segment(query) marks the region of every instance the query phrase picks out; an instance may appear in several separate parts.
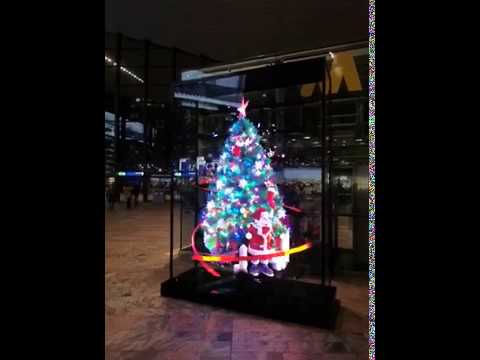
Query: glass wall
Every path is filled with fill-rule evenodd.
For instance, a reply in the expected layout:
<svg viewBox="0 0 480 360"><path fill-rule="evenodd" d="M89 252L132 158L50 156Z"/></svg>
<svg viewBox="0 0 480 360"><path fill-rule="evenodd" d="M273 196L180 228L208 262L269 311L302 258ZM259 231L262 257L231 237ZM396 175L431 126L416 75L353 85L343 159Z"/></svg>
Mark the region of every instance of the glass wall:
<svg viewBox="0 0 480 360"><path fill-rule="evenodd" d="M163 192L161 179L167 175L171 168L169 162L171 137L169 136L171 129L169 120L172 119L171 88L174 82L179 79L181 70L193 66L202 66L213 63L213 60L178 49L160 46L147 40L137 40L121 34L106 33L105 44L105 159L106 163L105 176L107 184L115 187L115 196L117 200L122 199L120 195L125 187L136 186L141 187L145 201L155 200L156 196ZM135 174L131 176L120 176L119 174Z"/></svg>
<svg viewBox="0 0 480 360"><path fill-rule="evenodd" d="M272 151L272 164L285 204L303 209L303 216L293 216L292 246L308 239L317 245L312 250L293 257L289 269L289 276L300 278L319 277L332 278L335 271L363 269L368 265L368 118L368 50L365 43L342 46L337 49L323 49L294 54L288 54L241 63L184 71L174 90L176 130L175 134L174 157L177 165L179 189L185 211L183 219L189 230L182 230L184 244L189 244L192 227L198 222L198 214L205 205L206 193L201 187L215 178L216 165L231 126L236 119L237 112L242 96L250 101L247 114L262 136L262 144L267 152Z"/></svg>

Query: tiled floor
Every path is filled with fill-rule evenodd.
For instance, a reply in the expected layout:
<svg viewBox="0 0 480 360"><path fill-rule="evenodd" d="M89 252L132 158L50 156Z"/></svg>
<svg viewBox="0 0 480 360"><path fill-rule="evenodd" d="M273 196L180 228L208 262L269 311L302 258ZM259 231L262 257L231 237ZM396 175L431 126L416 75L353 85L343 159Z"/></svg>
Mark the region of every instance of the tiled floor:
<svg viewBox="0 0 480 360"><path fill-rule="evenodd" d="M161 281L168 279L169 222L167 205L161 206L148 205L129 211L120 209L106 215L106 246L107 250L106 291L106 359L141 360L207 360L227 359L236 360L295 360L314 359L335 360L368 359L368 319L368 296L366 276L353 276L337 279L338 296L342 302L342 309L338 321L337 329L333 332L320 329L275 321L178 300L160 297L159 288ZM189 253L175 258L175 273L181 272L191 266ZM178 236L174 247L178 248Z"/></svg>

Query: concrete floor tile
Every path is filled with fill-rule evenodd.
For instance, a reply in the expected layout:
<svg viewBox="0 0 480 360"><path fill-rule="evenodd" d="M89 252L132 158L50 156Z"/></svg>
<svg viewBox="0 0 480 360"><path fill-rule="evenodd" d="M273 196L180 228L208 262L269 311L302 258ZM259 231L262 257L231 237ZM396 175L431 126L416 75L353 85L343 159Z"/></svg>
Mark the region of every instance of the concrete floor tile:
<svg viewBox="0 0 480 360"><path fill-rule="evenodd" d="M324 354L322 360L357 360L357 355L352 353L346 353L342 354Z"/></svg>
<svg viewBox="0 0 480 360"><path fill-rule="evenodd" d="M284 353L283 356L283 360L324 360L324 355L320 354L315 354L295 353Z"/></svg>
<svg viewBox="0 0 480 360"><path fill-rule="evenodd" d="M238 351L236 352L232 352L231 356L231 360L283 360L283 354L278 352L264 352L242 351Z"/></svg>
<svg viewBox="0 0 480 360"><path fill-rule="evenodd" d="M106 214L106 223L106 355L108 360L213 360L218 359L247 360L368 360L368 339L364 335L368 333L368 281L362 278L339 277L335 282L342 305L343 318L335 332L294 324L266 319L175 299L162 298L159 293L160 283L168 278L169 220L168 204L163 207L147 205L129 212L121 210L114 214ZM191 253L183 252L181 256L175 256L174 270L176 274L192 267ZM174 247L179 248L179 240L177 232Z"/></svg>

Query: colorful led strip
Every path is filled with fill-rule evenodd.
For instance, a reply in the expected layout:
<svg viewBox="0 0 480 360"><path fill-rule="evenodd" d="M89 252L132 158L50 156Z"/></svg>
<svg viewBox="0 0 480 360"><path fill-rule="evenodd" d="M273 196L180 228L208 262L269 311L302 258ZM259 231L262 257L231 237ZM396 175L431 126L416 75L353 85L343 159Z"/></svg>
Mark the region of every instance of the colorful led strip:
<svg viewBox="0 0 480 360"><path fill-rule="evenodd" d="M208 272L215 277L220 277L220 274L207 264L207 262L217 262L228 263L242 261L269 260L275 257L290 255L304 251L312 247L312 243L308 242L304 244L286 251L281 251L266 255L244 256L239 256L230 254L224 255L215 256L209 255L203 255L198 252L195 245L195 235L198 230L202 224L200 222L194 229L191 237L192 249L194 254L192 257L193 260L199 261L200 265Z"/></svg>
<svg viewBox="0 0 480 360"><path fill-rule="evenodd" d="M122 66L120 66L120 70L126 73L133 78L142 83L144 83L144 80L126 68ZM117 63L111 58L106 55L105 56L105 61L110 64L112 64L117 67Z"/></svg>
<svg viewBox="0 0 480 360"><path fill-rule="evenodd" d="M294 207L286 205L283 205L284 208L298 213L302 213L303 211L301 209ZM199 188L202 191L206 192L210 192L213 191L209 189L198 185L193 184L193 187Z"/></svg>
<svg viewBox="0 0 480 360"><path fill-rule="evenodd" d="M193 260L209 262L219 262L226 263L242 261L268 260L269 260L275 257L285 256L301 252L306 250L312 247L312 242L308 242L300 246L290 249L286 251L281 251L273 253L266 255L244 256L238 256L234 254L220 255L216 256L208 255L200 255L200 254L192 256Z"/></svg>

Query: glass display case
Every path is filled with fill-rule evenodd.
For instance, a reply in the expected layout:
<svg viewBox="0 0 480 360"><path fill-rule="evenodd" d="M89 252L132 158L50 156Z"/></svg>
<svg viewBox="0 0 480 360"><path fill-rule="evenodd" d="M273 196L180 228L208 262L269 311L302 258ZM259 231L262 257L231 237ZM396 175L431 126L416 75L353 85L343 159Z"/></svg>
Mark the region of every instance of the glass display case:
<svg viewBox="0 0 480 360"><path fill-rule="evenodd" d="M174 237L180 236L180 251L191 254L192 261L191 270L176 274L171 253L170 279L162 284L162 295L182 298L287 320L333 328L339 305L333 280L337 272L364 268L368 263L368 51L367 43L354 43L336 47L263 57L241 62L194 70L183 71L173 91L173 102L176 110L171 153L172 179L170 191L177 200L171 204L171 217L178 207L181 219L178 227L171 226L172 253ZM256 241L261 242L260 248L253 246Z"/></svg>

